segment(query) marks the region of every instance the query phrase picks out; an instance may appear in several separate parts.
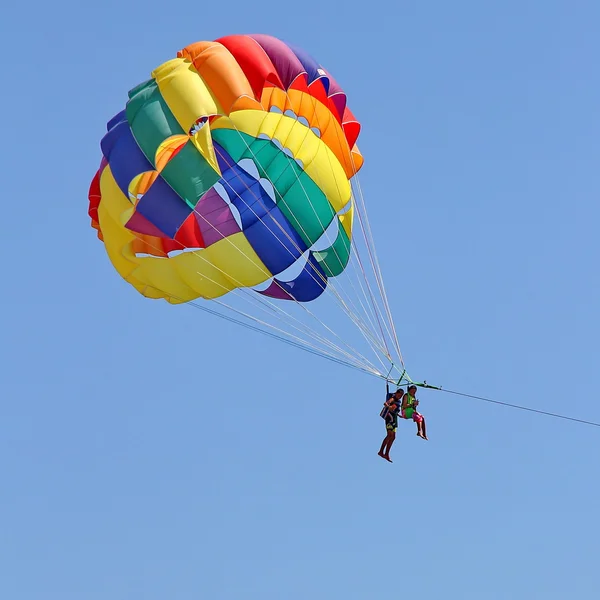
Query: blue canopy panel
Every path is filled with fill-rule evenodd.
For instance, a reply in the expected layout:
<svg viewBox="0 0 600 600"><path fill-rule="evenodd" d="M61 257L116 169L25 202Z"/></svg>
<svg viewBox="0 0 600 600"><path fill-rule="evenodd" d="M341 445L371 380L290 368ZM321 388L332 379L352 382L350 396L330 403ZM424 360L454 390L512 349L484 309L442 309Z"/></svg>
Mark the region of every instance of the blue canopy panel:
<svg viewBox="0 0 600 600"><path fill-rule="evenodd" d="M257 292L263 295L278 299L287 300L294 300L300 302L309 302L316 299L325 291L327 284L327 276L315 258L312 252L310 252L306 264L298 276L291 281L285 281L275 278L269 287L265 290L257 290Z"/></svg>
<svg viewBox="0 0 600 600"><path fill-rule="evenodd" d="M275 203L265 191L259 180L238 165L227 154L226 161L220 161L221 153L227 152L215 143L215 148L218 154L222 177L218 182L223 186L231 203L238 209L243 229L246 229L262 218L275 207Z"/></svg>
<svg viewBox="0 0 600 600"><path fill-rule="evenodd" d="M113 176L117 184L125 196L129 199L129 185L136 176L147 171L154 171L154 168L144 155L136 142L123 111L108 123L108 131L101 141L101 151L108 162Z"/></svg>
<svg viewBox="0 0 600 600"><path fill-rule="evenodd" d="M261 183L258 169L251 173L235 162L223 147L215 142L214 145L222 175L218 183L222 186L231 204L238 210L243 231L253 249L271 273L276 274L285 270L290 266L307 250L307 246Z"/></svg>
<svg viewBox="0 0 600 600"><path fill-rule="evenodd" d="M174 238L178 230L193 210L189 206L169 185L159 174L148 190L142 197L137 204L136 209L139 213L170 238Z"/></svg>
<svg viewBox="0 0 600 600"><path fill-rule="evenodd" d="M280 273L290 267L307 250L307 246L297 232L290 224L280 209L275 205L262 220L257 221L243 231L253 249L271 273Z"/></svg>

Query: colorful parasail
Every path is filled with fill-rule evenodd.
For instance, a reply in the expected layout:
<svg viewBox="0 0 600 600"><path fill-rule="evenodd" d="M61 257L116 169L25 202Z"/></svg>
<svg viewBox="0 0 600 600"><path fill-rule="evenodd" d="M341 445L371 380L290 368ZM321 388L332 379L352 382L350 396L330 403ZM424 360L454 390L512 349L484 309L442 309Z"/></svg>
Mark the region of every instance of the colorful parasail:
<svg viewBox="0 0 600 600"><path fill-rule="evenodd" d="M200 298L215 299L239 288L252 288L253 292L280 300L308 302L320 297L332 279L344 272L351 254L354 205L350 181L364 163L356 142L361 127L347 106L346 95L327 70L304 51L268 35L234 35L190 44L152 72L151 79L130 90L125 108L110 120L101 143L103 158L89 190L89 215L116 271L144 296L180 303Z"/></svg>

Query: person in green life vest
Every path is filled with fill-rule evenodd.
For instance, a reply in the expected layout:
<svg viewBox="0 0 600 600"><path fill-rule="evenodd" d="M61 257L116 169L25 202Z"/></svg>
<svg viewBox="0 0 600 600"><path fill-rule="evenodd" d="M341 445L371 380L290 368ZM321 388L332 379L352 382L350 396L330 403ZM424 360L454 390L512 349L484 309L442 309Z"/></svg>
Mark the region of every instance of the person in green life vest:
<svg viewBox="0 0 600 600"><path fill-rule="evenodd" d="M389 453L396 437L396 433L398 425L398 418L401 408L401 400L404 393L403 389L398 389L395 393L386 395L387 397L384 405L384 409L381 414L385 419L386 429L386 436L382 442L378 455L390 462L394 462L390 459Z"/></svg>
<svg viewBox="0 0 600 600"><path fill-rule="evenodd" d="M417 436L421 437L422 439L427 440L425 419L416 409L419 403L415 396L417 389L416 385L411 385L403 396L401 408L401 416L405 419L412 419L417 425Z"/></svg>

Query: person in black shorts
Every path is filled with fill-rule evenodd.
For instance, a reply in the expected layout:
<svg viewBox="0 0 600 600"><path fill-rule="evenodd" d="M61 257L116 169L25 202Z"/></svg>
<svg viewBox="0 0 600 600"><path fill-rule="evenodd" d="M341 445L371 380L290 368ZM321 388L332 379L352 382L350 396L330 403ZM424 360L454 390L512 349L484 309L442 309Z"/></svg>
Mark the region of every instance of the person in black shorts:
<svg viewBox="0 0 600 600"><path fill-rule="evenodd" d="M378 455L390 462L394 462L390 458L389 453L394 442L398 425L398 416L401 409L401 401L404 394L403 389L399 389L386 400L382 414L385 420L386 426L386 436L381 445Z"/></svg>

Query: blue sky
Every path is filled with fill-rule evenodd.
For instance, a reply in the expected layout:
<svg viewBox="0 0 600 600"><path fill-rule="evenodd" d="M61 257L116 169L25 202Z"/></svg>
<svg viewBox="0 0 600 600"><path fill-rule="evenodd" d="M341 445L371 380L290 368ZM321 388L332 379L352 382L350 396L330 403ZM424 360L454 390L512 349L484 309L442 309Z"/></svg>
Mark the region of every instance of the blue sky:
<svg viewBox="0 0 600 600"><path fill-rule="evenodd" d="M598 598L598 429L428 391L419 392L431 441L418 440L412 424L402 424L389 464L380 459L382 383L190 309L143 299L117 276L89 225L86 194L100 157L99 143L107 120L123 107L127 91L188 43L232 33L266 32L303 46L336 76L363 126L359 144L367 162L360 176L403 353L412 375L454 389L600 422L595 379L599 361L598 182L600 88L597 75L599 4L589 1L420 2L337 4L328 0L262 6L235 0L226 7L153 2L21 3L6 9L0 27L3 62L2 226L3 272L0 402L0 597L22 600L239 599L369 598L411 596L436 599Z"/></svg>

